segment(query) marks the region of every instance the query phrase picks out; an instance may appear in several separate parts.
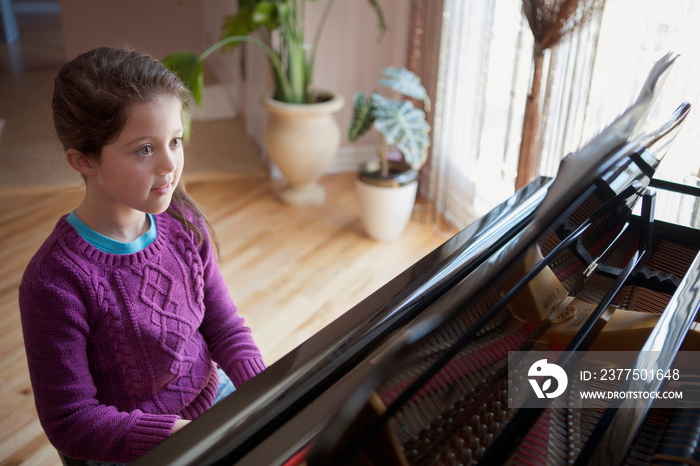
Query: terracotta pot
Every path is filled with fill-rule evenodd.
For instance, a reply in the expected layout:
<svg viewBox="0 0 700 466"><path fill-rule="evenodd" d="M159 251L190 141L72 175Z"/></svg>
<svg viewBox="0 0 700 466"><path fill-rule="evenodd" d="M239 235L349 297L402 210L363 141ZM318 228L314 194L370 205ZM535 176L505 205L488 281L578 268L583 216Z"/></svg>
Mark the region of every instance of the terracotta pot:
<svg viewBox="0 0 700 466"><path fill-rule="evenodd" d="M362 224L369 237L382 241L389 241L397 238L401 235L410 219L415 202L418 184L418 173L403 163L393 162L389 164L390 172L388 176L382 176L379 172L379 162L370 162L364 165L356 181L356 185L360 208Z"/></svg>
<svg viewBox="0 0 700 466"><path fill-rule="evenodd" d="M341 109L344 104L343 96L319 93L320 99L319 103L309 104L293 104L277 101L268 96L263 99L263 104L269 114L269 119L265 133L265 146L270 157L283 174L287 183L278 193L280 198L287 204L298 206L310 206L322 204L325 200L325 190L318 183L339 147L341 135L339 126L332 114Z"/></svg>

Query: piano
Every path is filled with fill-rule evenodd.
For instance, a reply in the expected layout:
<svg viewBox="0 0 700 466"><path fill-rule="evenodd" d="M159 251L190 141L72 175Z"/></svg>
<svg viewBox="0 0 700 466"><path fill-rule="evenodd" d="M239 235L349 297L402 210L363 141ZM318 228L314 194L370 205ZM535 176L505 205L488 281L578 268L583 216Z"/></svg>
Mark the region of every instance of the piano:
<svg viewBox="0 0 700 466"><path fill-rule="evenodd" d="M700 412L692 403L698 377L688 374L684 387L689 393L685 404L665 404L650 398L600 400L592 407L571 406L565 397L540 399L520 388L518 398L508 384L514 378L508 359L514 355L551 354L549 361L564 369L575 363L576 355L607 354L633 355L624 369L633 375L649 370L668 374L681 357L700 350L700 231L692 226L656 219L656 199L669 194L687 196L700 206L700 188L655 179L654 174L691 108L684 102L663 123L647 131L642 125L676 56L666 55L654 66L636 102L580 150L564 158L556 178L539 177L439 247L143 457L134 465L280 465L361 464L365 465L472 464L699 464ZM664 378L652 380L623 380L626 388L661 389ZM619 379L610 391L622 390Z"/></svg>

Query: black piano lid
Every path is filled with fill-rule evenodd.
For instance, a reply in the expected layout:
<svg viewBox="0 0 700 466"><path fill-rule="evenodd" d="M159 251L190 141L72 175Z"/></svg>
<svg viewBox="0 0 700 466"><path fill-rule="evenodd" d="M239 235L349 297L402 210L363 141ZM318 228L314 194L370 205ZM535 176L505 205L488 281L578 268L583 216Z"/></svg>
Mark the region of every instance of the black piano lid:
<svg viewBox="0 0 700 466"><path fill-rule="evenodd" d="M381 380L382 374L397 366L413 345L450 320L456 317L465 303L474 298L485 284L493 281L519 263L526 250L548 230L563 222L571 210L591 193L602 188L610 190L609 198L621 197L617 201L628 204L630 214L634 203L643 194L668 147L668 139L672 140L689 112L690 106L686 103L680 105L669 120L655 131L636 137L632 137L642 125L666 72L676 58L666 54L654 67L637 102L599 135L577 153L566 157L544 200L539 205L533 221L513 240L455 288L451 290L435 305L424 312L419 320L396 336L385 351L383 364L361 382L353 396L344 406L311 452L309 464L332 464L359 445L361 438L344 446L345 450L334 450L335 444ZM478 332L482 326L502 310L506 303L546 264L546 260L541 262L541 267L532 271L487 313L480 323L460 338L457 345L444 353L431 369L420 377L390 405L365 432L367 437L389 418L458 351L460 346ZM515 430L496 440L497 446L487 451L499 462L507 459L507 452L523 438L522 426L518 426L517 422L509 425ZM537 416L530 412L528 416L533 423ZM647 150L652 146L656 149L661 145L659 152ZM569 346L567 350L572 351L577 348Z"/></svg>
<svg viewBox="0 0 700 466"><path fill-rule="evenodd" d="M444 244L260 374L187 427L134 464L231 464L243 458L252 450L353 369L355 363L373 352L397 330L407 326L400 344L384 353L385 360L389 360L392 352L418 338L449 316L435 313L432 320L423 318L419 327L407 325L459 283L483 264L492 264L479 269L498 273L497 267L514 261L526 246L554 221L571 208L571 204L587 190L604 184L615 190L615 181L624 177L630 154L638 154L637 160L647 160L645 170L653 172L659 160L648 156L643 149L661 136L653 133L637 138L632 137L650 106L662 77L675 58L667 55L656 66L637 102L598 137L576 154L567 158L554 182L544 178L538 179ZM317 434L324 426L320 425L311 431L299 434L299 439L282 449L290 453ZM680 106L671 123L657 133L669 133L687 115L688 105ZM449 293L449 299L463 299L473 292L469 287L460 287L459 293ZM507 248L494 258L494 253L518 235L520 240L510 243L521 246ZM359 391L352 385L358 381L351 377L347 394ZM327 422L331 412L321 417Z"/></svg>

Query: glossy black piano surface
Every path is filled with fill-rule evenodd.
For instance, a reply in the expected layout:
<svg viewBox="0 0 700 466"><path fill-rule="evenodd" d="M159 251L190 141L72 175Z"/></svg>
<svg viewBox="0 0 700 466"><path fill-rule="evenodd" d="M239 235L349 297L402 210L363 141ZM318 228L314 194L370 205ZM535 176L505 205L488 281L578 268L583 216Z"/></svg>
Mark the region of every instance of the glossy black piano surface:
<svg viewBox="0 0 700 466"><path fill-rule="evenodd" d="M700 327L695 323L700 297L696 289L700 280L700 232L694 228L654 220L654 197L681 190L700 199L700 191L652 179L656 169L690 107L684 103L663 127L638 137L614 133L621 127L613 125L586 149L566 158L555 180L540 177L370 296L134 464L347 464L548 464L649 464L656 460L693 462L700 430L700 410L658 409L649 402L630 405L603 405L597 409L570 409L555 402L544 408L509 408L506 374L508 352L550 349L573 351L601 350L642 351L661 346L664 354L700 349ZM573 327L561 308L537 298L540 289L561 291L572 302L587 304L586 318ZM688 426L680 435L668 426ZM658 360L659 367L669 367L671 360Z"/></svg>

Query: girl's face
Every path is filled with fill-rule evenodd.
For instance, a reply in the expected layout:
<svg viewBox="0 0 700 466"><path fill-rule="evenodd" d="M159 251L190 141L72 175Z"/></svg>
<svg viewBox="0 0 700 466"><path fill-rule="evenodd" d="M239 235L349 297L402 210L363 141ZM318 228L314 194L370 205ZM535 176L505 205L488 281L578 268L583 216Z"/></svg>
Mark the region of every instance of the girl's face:
<svg viewBox="0 0 700 466"><path fill-rule="evenodd" d="M89 187L99 201L104 204L105 212L123 212L127 213L131 210L154 214L161 213L168 208L174 190L180 179L184 161L182 142L183 129L181 115L182 105L179 99L167 95L150 102L135 104L131 107L126 123L116 140L102 149L99 163L95 167L95 176L89 181L94 185Z"/></svg>

